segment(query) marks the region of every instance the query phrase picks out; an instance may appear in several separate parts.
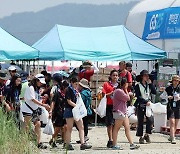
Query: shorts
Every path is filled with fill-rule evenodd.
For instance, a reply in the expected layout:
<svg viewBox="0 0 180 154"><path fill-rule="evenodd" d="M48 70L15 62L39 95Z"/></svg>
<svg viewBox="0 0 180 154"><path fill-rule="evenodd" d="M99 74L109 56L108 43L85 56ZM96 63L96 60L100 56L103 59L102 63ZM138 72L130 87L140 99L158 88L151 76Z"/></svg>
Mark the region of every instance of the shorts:
<svg viewBox="0 0 180 154"><path fill-rule="evenodd" d="M23 116L24 117L28 116L32 117L31 121L33 122L40 121L40 115L34 115L36 114L33 115L32 113L22 112Z"/></svg>
<svg viewBox="0 0 180 154"><path fill-rule="evenodd" d="M113 118L116 120L123 120L128 116L119 112L113 112Z"/></svg>
<svg viewBox="0 0 180 154"><path fill-rule="evenodd" d="M105 122L107 127L113 125L114 125L113 112L113 106L109 105L107 105L106 112Z"/></svg>
<svg viewBox="0 0 180 154"><path fill-rule="evenodd" d="M64 114L63 115L64 119L70 118L74 118L73 117L72 109L70 108L65 108Z"/></svg>
<svg viewBox="0 0 180 154"><path fill-rule="evenodd" d="M167 117L168 121L170 118L179 119L180 119L180 108L174 108L170 109L172 108L167 108Z"/></svg>
<svg viewBox="0 0 180 154"><path fill-rule="evenodd" d="M62 117L64 116L59 116L57 115L52 118L54 126L57 127L62 127L66 124L66 120Z"/></svg>

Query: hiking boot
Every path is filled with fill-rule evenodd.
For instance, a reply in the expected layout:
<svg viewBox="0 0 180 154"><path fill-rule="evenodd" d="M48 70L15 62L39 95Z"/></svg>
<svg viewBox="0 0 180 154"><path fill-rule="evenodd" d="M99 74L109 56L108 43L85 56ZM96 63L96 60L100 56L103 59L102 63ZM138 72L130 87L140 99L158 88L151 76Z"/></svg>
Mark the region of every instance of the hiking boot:
<svg viewBox="0 0 180 154"><path fill-rule="evenodd" d="M81 150L89 149L93 147L92 146L85 143L83 144L81 144L80 149Z"/></svg>
<svg viewBox="0 0 180 154"><path fill-rule="evenodd" d="M37 147L40 149L47 149L47 146L45 145L42 144L44 143L39 143Z"/></svg>
<svg viewBox="0 0 180 154"><path fill-rule="evenodd" d="M139 144L144 144L144 138L142 137L140 137L139 142Z"/></svg>
<svg viewBox="0 0 180 154"><path fill-rule="evenodd" d="M174 137L173 137L171 141L171 144L176 144L176 141Z"/></svg>
<svg viewBox="0 0 180 154"><path fill-rule="evenodd" d="M108 141L107 146L107 148L112 148L113 146L113 142L112 141Z"/></svg>
<svg viewBox="0 0 180 154"><path fill-rule="evenodd" d="M139 149L140 147L140 146L133 144L130 145L130 150Z"/></svg>
<svg viewBox="0 0 180 154"><path fill-rule="evenodd" d="M116 146L112 146L112 150L122 150L124 149L119 146L115 145Z"/></svg>
<svg viewBox="0 0 180 154"><path fill-rule="evenodd" d="M144 141L145 139L147 143L151 143L151 141L149 135L145 135L144 137Z"/></svg>
<svg viewBox="0 0 180 154"><path fill-rule="evenodd" d="M74 149L71 144L65 144L65 148L67 151L74 150Z"/></svg>

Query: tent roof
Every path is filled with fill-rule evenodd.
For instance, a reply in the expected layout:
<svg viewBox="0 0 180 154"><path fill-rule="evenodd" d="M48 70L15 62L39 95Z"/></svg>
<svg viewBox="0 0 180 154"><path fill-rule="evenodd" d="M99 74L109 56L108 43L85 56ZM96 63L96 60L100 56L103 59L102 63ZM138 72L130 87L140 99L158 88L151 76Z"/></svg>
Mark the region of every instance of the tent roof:
<svg viewBox="0 0 180 154"><path fill-rule="evenodd" d="M40 51L40 59L45 60L86 60L101 61L124 60L151 60L165 58L166 56L166 52L153 46L142 40L133 34L129 31L122 25L118 26L104 27L89 28L77 27L72 27L59 25L55 25L47 34L32 46Z"/></svg>
<svg viewBox="0 0 180 154"><path fill-rule="evenodd" d="M29 46L16 38L4 30L0 27L0 61L13 60L21 60L34 59L38 58L38 51L35 49Z"/></svg>

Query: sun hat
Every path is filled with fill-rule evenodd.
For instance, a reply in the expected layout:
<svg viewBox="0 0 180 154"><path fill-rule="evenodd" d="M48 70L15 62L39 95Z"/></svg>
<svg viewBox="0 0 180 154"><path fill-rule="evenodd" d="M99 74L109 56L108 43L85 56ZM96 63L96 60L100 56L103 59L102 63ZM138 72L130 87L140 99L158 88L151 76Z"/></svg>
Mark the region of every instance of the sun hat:
<svg viewBox="0 0 180 154"><path fill-rule="evenodd" d="M136 76L136 81L139 82L142 80L142 76L145 75L149 75L149 77L153 76L150 74L149 73L147 70L142 70L140 73L140 75Z"/></svg>
<svg viewBox="0 0 180 154"><path fill-rule="evenodd" d="M6 73L1 70L0 71L0 79L4 80L8 80L9 79L7 75L7 73Z"/></svg>
<svg viewBox="0 0 180 154"><path fill-rule="evenodd" d="M39 80L42 84L46 84L44 75L42 74L38 74L34 77L38 79L39 79Z"/></svg>
<svg viewBox="0 0 180 154"><path fill-rule="evenodd" d="M15 66L11 66L7 69L10 71L12 71L17 70Z"/></svg>
<svg viewBox="0 0 180 154"><path fill-rule="evenodd" d="M180 77L177 75L173 75L170 81L168 82L174 82L172 81L176 80L180 81Z"/></svg>
<svg viewBox="0 0 180 154"><path fill-rule="evenodd" d="M85 88L88 89L90 89L88 82L88 80L83 78L79 81L79 85L80 85Z"/></svg>

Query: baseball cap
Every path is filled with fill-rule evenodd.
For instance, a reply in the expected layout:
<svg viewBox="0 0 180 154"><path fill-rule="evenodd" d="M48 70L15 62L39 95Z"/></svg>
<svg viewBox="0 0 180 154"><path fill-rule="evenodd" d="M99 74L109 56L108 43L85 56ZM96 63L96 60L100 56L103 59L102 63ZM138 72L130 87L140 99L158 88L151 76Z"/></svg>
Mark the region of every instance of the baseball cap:
<svg viewBox="0 0 180 154"><path fill-rule="evenodd" d="M10 71L12 71L16 70L16 67L15 66L11 66L7 69Z"/></svg>
<svg viewBox="0 0 180 154"><path fill-rule="evenodd" d="M46 84L44 75L42 74L38 74L34 77L38 79L39 79L39 80L42 84Z"/></svg>

